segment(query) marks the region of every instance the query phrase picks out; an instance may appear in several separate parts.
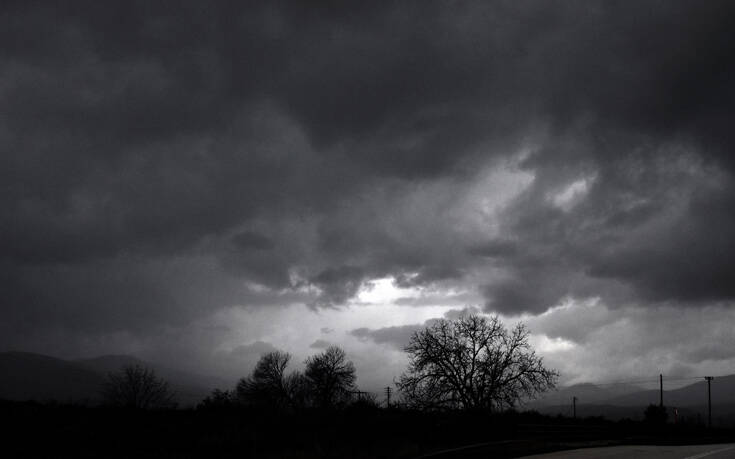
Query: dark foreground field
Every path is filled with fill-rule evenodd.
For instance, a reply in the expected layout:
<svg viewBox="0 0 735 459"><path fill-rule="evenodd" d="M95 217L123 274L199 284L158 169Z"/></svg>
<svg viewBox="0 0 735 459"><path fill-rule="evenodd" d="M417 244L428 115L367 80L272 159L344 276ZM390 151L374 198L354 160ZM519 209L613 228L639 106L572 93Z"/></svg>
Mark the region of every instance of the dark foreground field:
<svg viewBox="0 0 735 459"><path fill-rule="evenodd" d="M237 408L228 409L141 411L32 403L2 402L0 412L3 420L2 451L4 457L133 457L180 458L197 457L278 458L412 458L444 452L434 457L511 457L576 447L643 443L670 444L732 442L735 436L731 430L709 430L700 425L671 425L657 426L640 422L626 421L614 423L600 419L573 420L568 418L548 417L533 413L425 413L394 409L388 410L369 407L356 407L336 412L305 411L297 413L280 414Z"/></svg>

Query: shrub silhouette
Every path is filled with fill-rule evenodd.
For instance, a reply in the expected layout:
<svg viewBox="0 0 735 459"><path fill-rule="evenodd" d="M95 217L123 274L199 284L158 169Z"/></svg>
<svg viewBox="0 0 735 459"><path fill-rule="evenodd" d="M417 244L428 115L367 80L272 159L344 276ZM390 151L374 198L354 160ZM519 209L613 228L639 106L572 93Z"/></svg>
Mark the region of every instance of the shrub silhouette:
<svg viewBox="0 0 735 459"><path fill-rule="evenodd" d="M345 352L341 348L334 346L330 346L324 352L308 358L304 375L311 398L315 406L321 408L333 408L344 405L350 401L351 394L356 388L355 383L356 377L353 363L347 360Z"/></svg>
<svg viewBox="0 0 735 459"><path fill-rule="evenodd" d="M247 405L262 405L272 407L285 407L289 405L289 398L285 376L285 370L291 358L290 354L279 351L273 351L261 356L250 376L241 379L236 386L235 392L237 400Z"/></svg>
<svg viewBox="0 0 735 459"><path fill-rule="evenodd" d="M208 409L224 409L234 406L234 397L231 391L226 390L214 389L210 395L203 399L197 408Z"/></svg>
<svg viewBox="0 0 735 459"><path fill-rule="evenodd" d="M651 404L644 410L644 416L645 422L652 424L665 424L668 418L668 414L665 406L661 406L653 404Z"/></svg>
<svg viewBox="0 0 735 459"><path fill-rule="evenodd" d="M138 409L163 408L170 408L175 407L175 393L171 390L167 381L158 377L152 369L139 365L126 365L119 372L108 374L107 379L103 384L102 395L104 403L113 406Z"/></svg>

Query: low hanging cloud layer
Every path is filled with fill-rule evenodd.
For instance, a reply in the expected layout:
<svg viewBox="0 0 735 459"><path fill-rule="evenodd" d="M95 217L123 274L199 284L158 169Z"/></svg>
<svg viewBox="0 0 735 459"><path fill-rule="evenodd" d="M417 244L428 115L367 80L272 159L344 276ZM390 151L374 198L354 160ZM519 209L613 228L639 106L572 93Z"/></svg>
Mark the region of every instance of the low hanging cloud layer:
<svg viewBox="0 0 735 459"><path fill-rule="evenodd" d="M606 312L583 326L591 335L629 316L648 324L656 310L672 321L682 312L705 322L728 315L735 299L735 170L732 116L735 105L735 13L731 2L500 2L303 5L295 2L183 2L175 7L148 2L38 2L4 2L0 10L0 293L0 347L72 354L91 353L103 341L111 350L146 348L151 355L170 356L152 336L189 329L233 308L272 310L299 305L312 309L316 324L322 311L346 308L376 279L392 279L397 287L421 292L395 301L395 305L467 304L508 317L528 317L540 332L590 348L577 327L561 327L535 318L567 301L599 301ZM358 324L337 333L307 338L314 348L352 338L387 344L403 340L411 325L386 321L384 330ZM201 360L224 353L214 331L183 349ZM279 346L254 335L241 346ZM698 340L698 336L681 331L679 340Z"/></svg>

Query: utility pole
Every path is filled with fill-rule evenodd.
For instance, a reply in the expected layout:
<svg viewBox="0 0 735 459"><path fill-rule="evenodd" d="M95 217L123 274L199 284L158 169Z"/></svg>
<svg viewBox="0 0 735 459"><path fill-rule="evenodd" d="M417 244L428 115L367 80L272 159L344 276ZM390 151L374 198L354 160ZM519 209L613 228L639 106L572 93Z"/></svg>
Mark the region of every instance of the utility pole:
<svg viewBox="0 0 735 459"><path fill-rule="evenodd" d="M576 407L577 397L575 396L573 396L573 418L576 419Z"/></svg>
<svg viewBox="0 0 735 459"><path fill-rule="evenodd" d="M390 408L391 404L391 394L392 390L390 386L385 387L386 404L387 408Z"/></svg>
<svg viewBox="0 0 735 459"><path fill-rule="evenodd" d="M710 429L712 425L711 408L711 381L715 378L711 376L705 376L705 380L707 381L708 389L708 426Z"/></svg>
<svg viewBox="0 0 735 459"><path fill-rule="evenodd" d="M663 408L663 389L662 374L660 374L660 407Z"/></svg>

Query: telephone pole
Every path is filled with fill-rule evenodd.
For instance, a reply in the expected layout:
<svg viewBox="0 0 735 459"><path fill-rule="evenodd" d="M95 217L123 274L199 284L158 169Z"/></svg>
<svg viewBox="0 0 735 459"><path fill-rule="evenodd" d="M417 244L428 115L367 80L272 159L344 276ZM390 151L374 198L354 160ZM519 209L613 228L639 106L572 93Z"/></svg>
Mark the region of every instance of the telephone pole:
<svg viewBox="0 0 735 459"><path fill-rule="evenodd" d="M577 397L575 396L573 396L573 418L576 419L576 407Z"/></svg>
<svg viewBox="0 0 735 459"><path fill-rule="evenodd" d="M710 429L712 425L711 408L711 381L715 378L711 376L705 376L705 380L707 381L708 391L708 426Z"/></svg>
<svg viewBox="0 0 735 459"><path fill-rule="evenodd" d="M660 407L663 408L663 389L662 374L660 374Z"/></svg>
<svg viewBox="0 0 735 459"><path fill-rule="evenodd" d="M390 408L391 404L391 394L392 390L390 386L385 387L386 404L387 408Z"/></svg>

